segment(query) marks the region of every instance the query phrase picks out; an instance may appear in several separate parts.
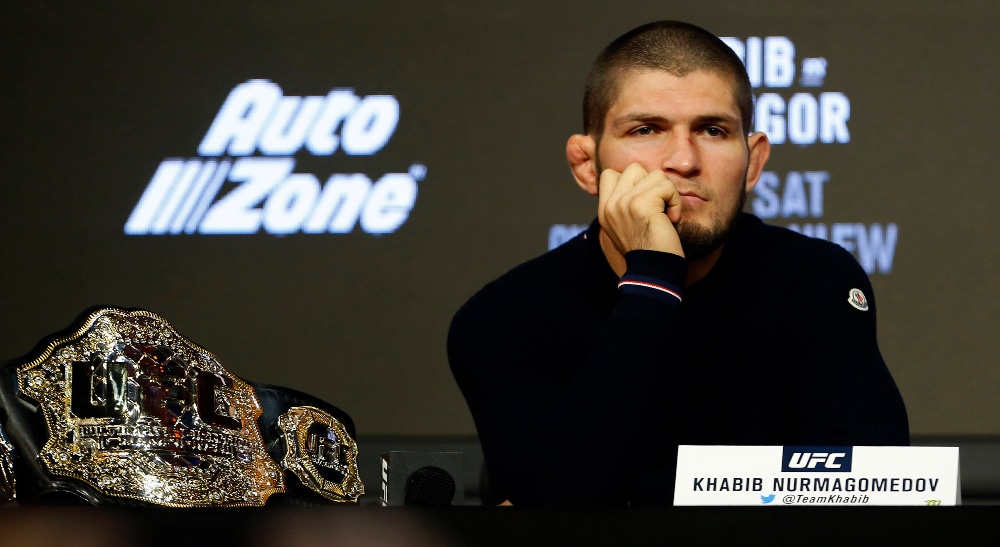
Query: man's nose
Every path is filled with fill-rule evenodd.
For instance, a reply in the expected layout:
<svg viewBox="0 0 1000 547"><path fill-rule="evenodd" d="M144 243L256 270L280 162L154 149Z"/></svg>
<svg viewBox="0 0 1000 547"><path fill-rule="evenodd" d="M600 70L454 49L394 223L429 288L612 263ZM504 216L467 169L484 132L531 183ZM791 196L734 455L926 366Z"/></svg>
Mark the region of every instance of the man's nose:
<svg viewBox="0 0 1000 547"><path fill-rule="evenodd" d="M674 131L666 143L666 151L661 168L666 172L674 172L684 177L688 177L696 173L700 168L700 157L692 133L685 131Z"/></svg>

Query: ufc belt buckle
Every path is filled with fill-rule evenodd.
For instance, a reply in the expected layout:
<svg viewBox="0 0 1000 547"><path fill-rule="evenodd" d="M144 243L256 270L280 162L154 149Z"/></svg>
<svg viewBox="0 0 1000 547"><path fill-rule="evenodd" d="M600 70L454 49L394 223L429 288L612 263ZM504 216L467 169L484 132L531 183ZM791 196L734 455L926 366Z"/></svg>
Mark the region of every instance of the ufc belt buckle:
<svg viewBox="0 0 1000 547"><path fill-rule="evenodd" d="M18 367L17 375L20 392L38 402L48 426L48 438L38 457L50 475L73 478L93 486L104 495L175 507L263 506L271 494L285 491L284 473L267 452L257 422L262 410L254 388L226 370L214 355L178 334L165 320L149 311L106 308L93 312L75 333L51 342L39 357Z"/></svg>
<svg viewBox="0 0 1000 547"><path fill-rule="evenodd" d="M342 424L330 414L318 408L309 406L294 407L278 418L278 425L285 439L286 453L281 465L296 475L301 483L330 501L341 502L356 502L364 492L364 487L358 476L356 460L358 451L356 444Z"/></svg>

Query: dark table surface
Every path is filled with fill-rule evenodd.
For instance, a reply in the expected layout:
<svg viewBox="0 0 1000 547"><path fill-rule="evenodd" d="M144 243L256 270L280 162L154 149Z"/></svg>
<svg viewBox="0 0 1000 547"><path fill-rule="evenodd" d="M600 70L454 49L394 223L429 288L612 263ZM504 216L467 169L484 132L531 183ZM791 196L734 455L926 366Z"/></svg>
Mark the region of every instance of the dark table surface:
<svg viewBox="0 0 1000 547"><path fill-rule="evenodd" d="M436 509L386 508L370 505L319 509L286 507L254 509L136 509L76 507L0 507L0 545L46 546L51 545L152 546L235 545L288 546L329 545L341 547L367 545L459 546L464 545L806 545L995 545L1000 506L918 507L691 507L648 509L581 509L462 507Z"/></svg>

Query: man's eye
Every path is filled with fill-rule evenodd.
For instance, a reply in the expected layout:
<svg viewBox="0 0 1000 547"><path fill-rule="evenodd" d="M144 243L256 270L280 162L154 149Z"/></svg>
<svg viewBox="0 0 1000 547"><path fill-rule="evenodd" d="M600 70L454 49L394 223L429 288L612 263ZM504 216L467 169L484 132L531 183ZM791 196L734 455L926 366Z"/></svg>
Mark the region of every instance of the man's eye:
<svg viewBox="0 0 1000 547"><path fill-rule="evenodd" d="M638 135L650 135L653 133L653 129L648 126L642 126L633 130L633 134Z"/></svg>
<svg viewBox="0 0 1000 547"><path fill-rule="evenodd" d="M705 132L708 136L713 137L720 137L725 135L725 131L718 127L712 127L706 128Z"/></svg>

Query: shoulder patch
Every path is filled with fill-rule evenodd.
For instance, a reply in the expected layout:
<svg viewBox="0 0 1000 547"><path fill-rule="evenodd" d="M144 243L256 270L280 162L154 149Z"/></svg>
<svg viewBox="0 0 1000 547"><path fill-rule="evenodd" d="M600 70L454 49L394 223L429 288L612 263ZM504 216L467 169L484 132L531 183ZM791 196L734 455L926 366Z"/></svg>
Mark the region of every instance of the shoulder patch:
<svg viewBox="0 0 1000 547"><path fill-rule="evenodd" d="M869 307L866 297L860 289L852 288L849 293L848 303L855 308L862 311L867 311Z"/></svg>

